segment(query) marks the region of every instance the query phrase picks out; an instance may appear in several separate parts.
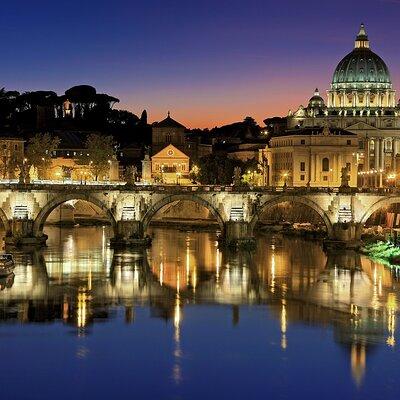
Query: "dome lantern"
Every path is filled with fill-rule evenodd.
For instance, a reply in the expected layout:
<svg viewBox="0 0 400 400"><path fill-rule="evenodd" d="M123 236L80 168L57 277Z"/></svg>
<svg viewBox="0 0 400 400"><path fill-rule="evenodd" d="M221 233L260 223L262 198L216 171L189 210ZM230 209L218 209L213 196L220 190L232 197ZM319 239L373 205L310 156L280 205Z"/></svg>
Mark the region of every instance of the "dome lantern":
<svg viewBox="0 0 400 400"><path fill-rule="evenodd" d="M369 48L369 43L368 36L365 29L365 26L362 22L360 28L360 29L355 41L355 48Z"/></svg>

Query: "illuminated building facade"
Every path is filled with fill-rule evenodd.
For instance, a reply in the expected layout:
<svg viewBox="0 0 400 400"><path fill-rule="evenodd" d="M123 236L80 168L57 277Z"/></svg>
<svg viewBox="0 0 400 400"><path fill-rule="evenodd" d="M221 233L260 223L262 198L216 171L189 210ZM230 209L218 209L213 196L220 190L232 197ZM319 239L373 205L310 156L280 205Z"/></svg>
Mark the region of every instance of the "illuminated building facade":
<svg viewBox="0 0 400 400"><path fill-rule="evenodd" d="M260 161L266 161L268 167L266 173L266 186L286 186L335 187L341 186L342 168L346 167L349 175L349 186L357 186L357 159L356 154L358 146L357 135L339 128L315 127L313 128L301 128L288 130L283 134L271 138L270 142L266 149L260 151Z"/></svg>
<svg viewBox="0 0 400 400"><path fill-rule="evenodd" d="M89 164L81 162L86 158L81 158L86 154L90 157L81 138L81 134L68 131L61 131L56 133L56 135L60 140L60 145L52 154L52 161L51 166L47 172L47 179L69 181L67 180L78 181L91 181L95 179L90 163ZM111 157L109 161L109 168L103 175L98 177L99 180L106 180L115 181L119 180L119 162L115 157Z"/></svg>
<svg viewBox="0 0 400 400"><path fill-rule="evenodd" d="M189 167L189 157L177 148L171 144L168 145L151 158L152 172L152 177L164 183L178 184L183 183L188 183Z"/></svg>
<svg viewBox="0 0 400 400"><path fill-rule="evenodd" d="M19 138L9 137L0 137L0 179L13 179L18 175L17 171L18 167L22 163L24 156L24 140Z"/></svg>
<svg viewBox="0 0 400 400"><path fill-rule="evenodd" d="M385 184L388 177L398 173L400 169L398 157L400 152L400 106L396 100L396 93L393 87L388 67L382 59L370 49L370 43L363 23L355 40L355 48L339 62L334 72L330 88L327 92L327 101L324 100L317 89L306 107L300 106L295 112L289 111L287 118L287 129L293 129L299 127L319 127L328 126L332 128L341 128L356 134L358 138L357 162L360 177L359 184L367 186L381 186Z"/></svg>

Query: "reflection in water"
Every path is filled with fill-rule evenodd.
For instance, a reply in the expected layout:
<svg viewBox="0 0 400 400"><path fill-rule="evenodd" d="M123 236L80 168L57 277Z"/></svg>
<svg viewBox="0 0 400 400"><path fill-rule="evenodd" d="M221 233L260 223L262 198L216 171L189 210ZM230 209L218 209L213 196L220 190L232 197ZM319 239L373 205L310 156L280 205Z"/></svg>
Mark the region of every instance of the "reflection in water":
<svg viewBox="0 0 400 400"><path fill-rule="evenodd" d="M282 351L289 351L291 326L300 324L312 326L331 326L335 341L348 351L352 375L356 383L361 385L367 365L369 349L382 344L392 347L396 346L397 297L399 293L399 279L390 270L354 252L348 251L324 253L319 244L295 238L260 237L255 255L245 252L231 253L218 249L215 233L197 233L155 228L152 248L145 250L123 250L113 251L107 246L108 228L90 228L68 229L48 228L49 246L45 251L28 254L16 254L16 273L0 281L1 320L17 320L24 323L59 320L76 327L78 336L85 336L88 328L97 321L113 319L116 307L123 307L125 323L135 323L135 307L148 306L153 316L170 321L174 331L172 378L178 386L183 380L182 361L184 354L182 343L183 333L181 329L185 307L215 304L230 305L233 326L241 326L240 309L247 304L265 306L280 328L280 347ZM76 354L81 358L85 358L89 349L81 346Z"/></svg>

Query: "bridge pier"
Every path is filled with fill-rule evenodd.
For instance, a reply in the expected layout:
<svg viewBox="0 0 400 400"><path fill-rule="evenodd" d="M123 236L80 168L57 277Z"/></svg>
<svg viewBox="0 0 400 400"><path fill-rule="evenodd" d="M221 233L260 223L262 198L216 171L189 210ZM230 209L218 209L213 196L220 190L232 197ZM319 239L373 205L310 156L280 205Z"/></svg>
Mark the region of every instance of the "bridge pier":
<svg viewBox="0 0 400 400"><path fill-rule="evenodd" d="M114 247L137 247L146 246L150 245L150 239L144 235L143 225L142 221L134 220L121 220L117 222L115 236L110 240L110 244Z"/></svg>
<svg viewBox="0 0 400 400"><path fill-rule="evenodd" d="M224 234L223 241L227 246L234 247L255 247L255 239L249 222L243 221L233 221L231 220L224 223Z"/></svg>
<svg viewBox="0 0 400 400"><path fill-rule="evenodd" d="M353 222L337 222L332 225L332 232L329 238L324 241L324 246L329 249L356 249L360 247L361 241L361 237L363 226L361 223Z"/></svg>
<svg viewBox="0 0 400 400"><path fill-rule="evenodd" d="M40 236L35 236L33 228L34 226L34 221L30 219L14 219L10 221L11 231L6 235L4 240L6 246L17 247L40 247L45 245L48 237L45 233Z"/></svg>

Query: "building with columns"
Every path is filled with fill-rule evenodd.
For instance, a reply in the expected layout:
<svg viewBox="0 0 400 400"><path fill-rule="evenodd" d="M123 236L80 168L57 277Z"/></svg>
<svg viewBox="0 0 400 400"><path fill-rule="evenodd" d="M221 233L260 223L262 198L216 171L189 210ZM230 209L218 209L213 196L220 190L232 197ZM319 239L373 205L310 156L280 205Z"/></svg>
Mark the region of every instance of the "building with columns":
<svg viewBox="0 0 400 400"><path fill-rule="evenodd" d="M357 135L358 139L357 159L359 180L359 185L380 187L386 184L391 179L395 180L400 171L399 158L400 148L400 106L396 99L396 93L393 87L388 67L382 59L371 50L369 40L363 23L361 25L353 50L340 61L335 69L330 87L325 101L317 89L305 108L302 104L295 112L289 111L286 121L286 129L327 126L334 129L339 128L348 131ZM269 126L270 130L274 132L274 126ZM267 124L274 119L264 120Z"/></svg>
<svg viewBox="0 0 400 400"><path fill-rule="evenodd" d="M265 185L270 186L287 186L332 187L341 186L342 168L346 167L349 175L349 186L355 187L357 183L357 152L358 144L357 135L339 128L330 128L326 127L298 128L288 130L283 134L271 138L268 146L260 152L260 162L266 162L267 166Z"/></svg>

